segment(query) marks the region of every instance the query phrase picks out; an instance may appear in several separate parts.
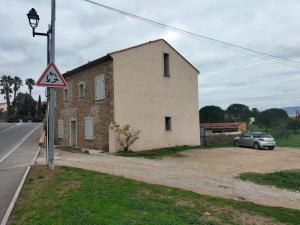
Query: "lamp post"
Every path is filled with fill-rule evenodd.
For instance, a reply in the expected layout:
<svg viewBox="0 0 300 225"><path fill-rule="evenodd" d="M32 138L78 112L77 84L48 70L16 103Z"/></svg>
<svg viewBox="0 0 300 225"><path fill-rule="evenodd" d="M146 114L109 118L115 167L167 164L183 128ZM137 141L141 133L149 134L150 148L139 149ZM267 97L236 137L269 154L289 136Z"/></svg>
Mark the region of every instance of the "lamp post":
<svg viewBox="0 0 300 225"><path fill-rule="evenodd" d="M55 62L55 16L56 12L55 7L55 0L51 0L51 25L48 25L48 31L45 33L36 32L35 30L38 26L40 18L35 9L33 8L29 11L27 15L29 23L32 29L32 33L33 37L38 36L47 36L47 65ZM48 113L47 114L47 159L46 157L48 168L54 171L54 115L55 93L55 88L47 88Z"/></svg>
<svg viewBox="0 0 300 225"><path fill-rule="evenodd" d="M32 33L33 37L38 36L46 36L47 38L47 66L50 62L50 52L49 54L50 48L49 50L50 45L49 40L50 42L51 29L51 25L48 25L48 31L45 33L35 32L35 30L38 26L40 18L35 9L33 7L28 13L27 15L29 23L32 29Z"/></svg>

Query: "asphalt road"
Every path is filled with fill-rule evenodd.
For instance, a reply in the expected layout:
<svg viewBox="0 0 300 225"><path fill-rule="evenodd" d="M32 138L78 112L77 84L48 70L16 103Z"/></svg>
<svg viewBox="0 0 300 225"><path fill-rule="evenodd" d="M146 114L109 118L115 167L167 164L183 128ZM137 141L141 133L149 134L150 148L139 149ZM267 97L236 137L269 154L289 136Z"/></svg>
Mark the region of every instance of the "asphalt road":
<svg viewBox="0 0 300 225"><path fill-rule="evenodd" d="M41 124L34 123L30 124L26 124L0 123L0 224L19 185L26 170L27 166L31 164L36 153L37 153L39 136L42 128Z"/></svg>

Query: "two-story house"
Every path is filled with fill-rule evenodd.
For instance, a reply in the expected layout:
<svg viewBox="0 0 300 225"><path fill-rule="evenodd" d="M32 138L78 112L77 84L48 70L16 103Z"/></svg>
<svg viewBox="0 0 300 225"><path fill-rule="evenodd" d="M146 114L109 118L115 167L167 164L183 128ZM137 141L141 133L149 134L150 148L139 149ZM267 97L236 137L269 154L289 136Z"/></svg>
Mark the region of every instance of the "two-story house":
<svg viewBox="0 0 300 225"><path fill-rule="evenodd" d="M100 58L67 72L63 75L68 84L68 89L57 89L56 112L55 118L56 122L55 136L57 144L65 146L77 146L83 148L93 148L105 150L114 149L112 145L110 127L114 124L123 125L128 124L133 128L141 131L139 140L132 146L132 150L146 150L164 147L187 145L200 145L199 124L198 82L197 76L200 72L169 44L165 40L159 39L108 54Z"/></svg>

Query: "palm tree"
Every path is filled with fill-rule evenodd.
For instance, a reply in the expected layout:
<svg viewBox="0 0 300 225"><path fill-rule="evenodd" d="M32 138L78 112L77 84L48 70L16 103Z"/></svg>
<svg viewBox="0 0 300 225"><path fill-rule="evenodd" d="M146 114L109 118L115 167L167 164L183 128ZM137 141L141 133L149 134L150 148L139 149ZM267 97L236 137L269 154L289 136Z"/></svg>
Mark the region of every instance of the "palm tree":
<svg viewBox="0 0 300 225"><path fill-rule="evenodd" d="M32 91L33 87L35 84L35 83L34 79L30 78L26 79L25 83L28 87L30 96L30 102L32 98L31 99L32 95ZM29 111L29 117L31 121L32 114L31 116L31 111ZM31 102L30 103L31 105Z"/></svg>
<svg viewBox="0 0 300 225"><path fill-rule="evenodd" d="M32 91L34 84L35 86L35 81L31 78L27 78L29 79L26 79L25 83L28 87L30 96L31 96Z"/></svg>
<svg viewBox="0 0 300 225"><path fill-rule="evenodd" d="M2 88L0 90L1 91L0 93L5 95L5 97L7 105L7 114L9 120L11 117L11 110L10 97L10 93L12 93L12 87L14 79L10 76L6 75L2 75L2 77L0 79L0 85Z"/></svg>
<svg viewBox="0 0 300 225"><path fill-rule="evenodd" d="M17 93L20 88L23 84L23 83L22 79L16 76L13 78L13 82L14 88L13 86L14 96L14 100L15 98Z"/></svg>

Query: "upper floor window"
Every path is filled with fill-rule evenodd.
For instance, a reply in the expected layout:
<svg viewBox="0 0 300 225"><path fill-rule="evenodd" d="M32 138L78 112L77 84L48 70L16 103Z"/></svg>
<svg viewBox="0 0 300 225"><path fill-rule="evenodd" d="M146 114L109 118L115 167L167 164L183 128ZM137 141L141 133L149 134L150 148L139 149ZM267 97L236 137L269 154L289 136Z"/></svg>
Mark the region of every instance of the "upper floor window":
<svg viewBox="0 0 300 225"><path fill-rule="evenodd" d="M79 82L78 85L78 97L83 97L85 95L84 90L84 82Z"/></svg>
<svg viewBox="0 0 300 225"><path fill-rule="evenodd" d="M104 74L102 74L98 76L95 79L95 99L96 101L101 100L103 100L105 97L105 81Z"/></svg>
<svg viewBox="0 0 300 225"><path fill-rule="evenodd" d="M165 117L165 130L167 131L171 131L172 127L171 121L171 117Z"/></svg>
<svg viewBox="0 0 300 225"><path fill-rule="evenodd" d="M63 99L64 101L68 101L68 89L64 89L63 92Z"/></svg>
<svg viewBox="0 0 300 225"><path fill-rule="evenodd" d="M169 58L169 54L167 53L163 53L163 63L164 75L165 77L169 77L170 75L170 69Z"/></svg>

